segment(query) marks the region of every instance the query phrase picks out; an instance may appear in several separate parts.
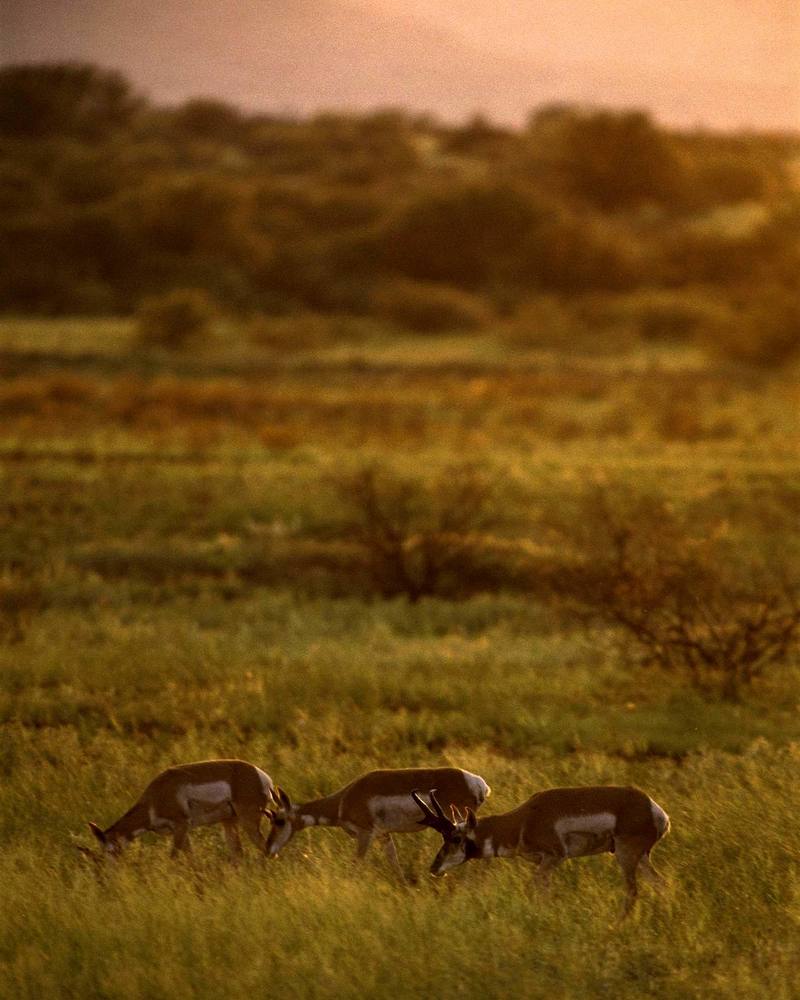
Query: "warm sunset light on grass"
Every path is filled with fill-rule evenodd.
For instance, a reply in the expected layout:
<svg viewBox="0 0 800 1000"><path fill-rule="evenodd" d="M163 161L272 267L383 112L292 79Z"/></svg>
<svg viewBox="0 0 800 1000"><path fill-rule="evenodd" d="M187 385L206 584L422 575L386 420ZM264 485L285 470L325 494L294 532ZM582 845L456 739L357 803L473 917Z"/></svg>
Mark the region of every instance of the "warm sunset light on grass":
<svg viewBox="0 0 800 1000"><path fill-rule="evenodd" d="M572 1000L795 1000L800 979L800 714L800 148L796 129L798 9L779 0L643 3L381 0L13 3L3 9L0 125L0 996L18 999L402 998ZM382 769L433 769L439 796L462 811L436 810L427 778L420 809L406 774L352 779ZM550 795L552 815L516 809L544 788L633 785L641 789ZM632 912L631 868L650 848L663 885L641 880Z"/></svg>

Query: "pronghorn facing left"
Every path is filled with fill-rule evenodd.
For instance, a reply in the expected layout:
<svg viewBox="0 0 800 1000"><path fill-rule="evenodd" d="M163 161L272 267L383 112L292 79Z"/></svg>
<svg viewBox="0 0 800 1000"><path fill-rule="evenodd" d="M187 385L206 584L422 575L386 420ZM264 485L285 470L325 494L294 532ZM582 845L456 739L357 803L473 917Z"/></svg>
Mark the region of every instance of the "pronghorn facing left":
<svg viewBox="0 0 800 1000"><path fill-rule="evenodd" d="M474 812L468 808L465 816L453 815L452 821L446 817L434 789L427 794L430 805L415 791L413 796L422 813L423 821L441 834L444 842L429 871L436 877L469 860L517 856L536 863L545 879L555 867L568 858L603 853L614 853L625 878L628 893L625 912L634 904L638 891L636 877L637 869L655 881L661 878L650 863L649 854L653 847L670 829L667 813L644 792L634 787L602 786L550 788L538 793L510 812L477 819Z"/></svg>
<svg viewBox="0 0 800 1000"><path fill-rule="evenodd" d="M228 849L233 857L243 852L237 827L239 823L253 843L266 855L266 843L260 831L260 820L273 794L274 785L269 775L251 763L236 759L218 759L173 766L158 774L146 788L136 803L119 819L104 831L95 822L88 825L108 854L115 855L130 841L146 831L171 833L173 838L172 856L190 848L189 829L220 822L224 824Z"/></svg>
<svg viewBox="0 0 800 1000"><path fill-rule="evenodd" d="M296 832L312 826L329 826L342 828L357 840L357 857L364 857L374 838L382 841L387 857L402 877L402 873L391 834L402 832L419 832L426 826L412 797L412 790L421 787L435 787L442 800L449 806L474 810L479 808L491 792L484 778L465 770L451 767L374 770L364 774L333 794L301 804L293 804L283 789L276 787L275 796L280 802L278 809L266 811L273 824L267 840L268 853L273 857L288 843Z"/></svg>

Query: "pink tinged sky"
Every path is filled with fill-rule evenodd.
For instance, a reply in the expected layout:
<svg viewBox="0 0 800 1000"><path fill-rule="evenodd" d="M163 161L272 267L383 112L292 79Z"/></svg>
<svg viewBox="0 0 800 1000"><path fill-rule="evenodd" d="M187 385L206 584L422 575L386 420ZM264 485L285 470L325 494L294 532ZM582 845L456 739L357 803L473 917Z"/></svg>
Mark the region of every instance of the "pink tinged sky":
<svg viewBox="0 0 800 1000"><path fill-rule="evenodd" d="M252 109L302 113L328 108L364 109L393 105L460 119L480 110L500 122L521 123L531 108L555 100L650 108L661 121L686 126L800 128L800 0L373 0L0 0L0 58L7 63L82 58L120 69L157 101L176 102L198 94L217 96Z"/></svg>

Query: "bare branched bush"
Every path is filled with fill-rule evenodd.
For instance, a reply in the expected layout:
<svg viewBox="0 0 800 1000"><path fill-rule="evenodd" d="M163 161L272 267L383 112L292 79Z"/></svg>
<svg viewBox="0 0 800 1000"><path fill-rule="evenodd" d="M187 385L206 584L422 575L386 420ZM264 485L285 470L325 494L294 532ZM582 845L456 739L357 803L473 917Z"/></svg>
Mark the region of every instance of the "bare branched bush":
<svg viewBox="0 0 800 1000"><path fill-rule="evenodd" d="M574 558L565 562L554 576L555 588L585 614L620 628L632 643L641 661L686 678L698 691L735 701L772 667L785 662L800 638L800 591L786 564L736 559L719 525L691 526L680 518L659 498L615 498L601 490L582 498L578 519L571 528L562 522L560 533L568 535Z"/></svg>
<svg viewBox="0 0 800 1000"><path fill-rule="evenodd" d="M470 464L447 470L433 481L396 475L374 464L336 478L334 485L347 510L346 530L363 552L371 585L383 596L406 595L412 603L426 595L457 592L475 568L475 559L480 548L479 532L492 522L492 486L487 477Z"/></svg>

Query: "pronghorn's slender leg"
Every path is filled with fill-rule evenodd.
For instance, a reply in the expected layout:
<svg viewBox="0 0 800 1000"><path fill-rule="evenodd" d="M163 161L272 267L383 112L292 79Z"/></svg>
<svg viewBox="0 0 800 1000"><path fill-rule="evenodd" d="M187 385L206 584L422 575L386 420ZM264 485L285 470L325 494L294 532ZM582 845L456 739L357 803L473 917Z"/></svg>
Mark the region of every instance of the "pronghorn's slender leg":
<svg viewBox="0 0 800 1000"><path fill-rule="evenodd" d="M626 883L627 891L627 899L623 913L624 917L630 912L634 905L638 896L638 888L636 876L637 869L642 858L646 855L647 845L637 840L625 840L617 839L615 843L615 855Z"/></svg>
<svg viewBox="0 0 800 1000"><path fill-rule="evenodd" d="M564 858L554 854L542 854L536 870L536 874L537 880L542 888L548 889L550 886L551 873L561 864Z"/></svg>
<svg viewBox="0 0 800 1000"><path fill-rule="evenodd" d="M189 853L191 850L191 843L189 839L189 824L188 819L176 822L173 827L173 845L171 853L172 857L176 856L182 851Z"/></svg>
<svg viewBox="0 0 800 1000"><path fill-rule="evenodd" d="M665 881L664 876L653 866L648 853L645 853L640 860L638 867L638 872L646 878L655 888L659 889L663 888Z"/></svg>
<svg viewBox="0 0 800 1000"><path fill-rule="evenodd" d="M382 837L384 849L387 858L402 880L405 881L405 876L401 867L398 856L396 846L391 835L387 833Z"/></svg>
<svg viewBox="0 0 800 1000"><path fill-rule="evenodd" d="M357 841L356 857L360 859L364 857L368 851L373 839L374 833L370 830L361 829L355 834Z"/></svg>
<svg viewBox="0 0 800 1000"><path fill-rule="evenodd" d="M232 860L236 860L242 855L243 851L236 818L223 821L227 847Z"/></svg>

